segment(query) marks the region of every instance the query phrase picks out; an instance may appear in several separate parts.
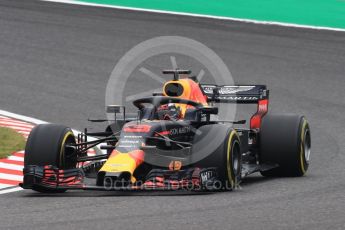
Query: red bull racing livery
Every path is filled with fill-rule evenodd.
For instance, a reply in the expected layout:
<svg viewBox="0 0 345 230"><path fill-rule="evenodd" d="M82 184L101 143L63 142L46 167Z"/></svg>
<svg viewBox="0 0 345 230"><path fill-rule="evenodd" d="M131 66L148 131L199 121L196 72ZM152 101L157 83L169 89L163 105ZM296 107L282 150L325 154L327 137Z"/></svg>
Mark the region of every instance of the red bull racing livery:
<svg viewBox="0 0 345 230"><path fill-rule="evenodd" d="M28 138L24 163L24 179L20 187L46 193L61 192L72 189L117 190L175 190L208 191L231 190L237 187L244 177L259 171L263 176L278 177L283 176L296 177L305 175L309 165L311 140L309 125L304 116L289 114L268 114L269 92L265 85L243 85L239 86L203 84L190 77L190 70L164 70L163 74L173 74L173 79L164 83L162 93L156 93L150 97L140 98L132 102L138 111L136 118L126 115L124 106L112 105L107 106L107 112L114 113L115 120L103 132L83 132L76 137L68 126L53 124L43 124L35 127ZM218 119L219 106L227 103L257 104L257 112L250 118L248 128L245 120L232 121ZM98 146L104 151L99 151L93 156L87 156L87 150ZM88 137L96 137L96 140L88 141Z"/></svg>

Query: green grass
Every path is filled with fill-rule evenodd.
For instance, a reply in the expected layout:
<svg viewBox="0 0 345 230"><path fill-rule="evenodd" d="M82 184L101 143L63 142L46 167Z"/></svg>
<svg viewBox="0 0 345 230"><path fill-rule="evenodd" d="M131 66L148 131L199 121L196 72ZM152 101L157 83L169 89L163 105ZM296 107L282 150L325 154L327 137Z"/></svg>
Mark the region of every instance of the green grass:
<svg viewBox="0 0 345 230"><path fill-rule="evenodd" d="M17 151L24 150L25 146L25 138L14 130L9 128L1 127L0 128L0 159L8 156Z"/></svg>

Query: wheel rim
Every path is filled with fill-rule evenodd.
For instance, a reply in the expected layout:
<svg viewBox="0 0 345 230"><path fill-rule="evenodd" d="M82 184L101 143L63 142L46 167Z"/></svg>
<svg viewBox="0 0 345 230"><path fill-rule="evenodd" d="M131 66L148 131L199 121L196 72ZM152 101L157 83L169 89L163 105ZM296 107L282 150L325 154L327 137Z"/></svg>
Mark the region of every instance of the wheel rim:
<svg viewBox="0 0 345 230"><path fill-rule="evenodd" d="M308 129L306 129L304 135L304 141L303 145L304 149L304 154L306 162L309 163L310 159L311 150L311 146L310 133Z"/></svg>
<svg viewBox="0 0 345 230"><path fill-rule="evenodd" d="M62 153L64 157L63 161L63 165L61 165L62 167L66 169L75 168L77 163L76 160L77 160L76 157L75 152L73 149L65 147L70 144L74 144L75 143L75 139L72 135L68 137L62 147L63 149L63 153Z"/></svg>
<svg viewBox="0 0 345 230"><path fill-rule="evenodd" d="M232 148L233 148L232 153L232 159L233 169L235 174L235 178L237 176L239 169L239 151L238 144L239 143L235 142Z"/></svg>

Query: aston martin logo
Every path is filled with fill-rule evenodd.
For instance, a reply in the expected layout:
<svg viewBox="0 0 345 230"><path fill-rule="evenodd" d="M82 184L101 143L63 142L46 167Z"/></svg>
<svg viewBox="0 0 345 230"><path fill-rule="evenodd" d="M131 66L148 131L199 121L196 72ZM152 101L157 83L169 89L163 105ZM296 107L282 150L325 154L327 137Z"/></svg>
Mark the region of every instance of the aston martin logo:
<svg viewBox="0 0 345 230"><path fill-rule="evenodd" d="M220 88L218 92L220 93L218 94L236 94L240 92L243 92L251 90L256 87L254 86L224 86Z"/></svg>

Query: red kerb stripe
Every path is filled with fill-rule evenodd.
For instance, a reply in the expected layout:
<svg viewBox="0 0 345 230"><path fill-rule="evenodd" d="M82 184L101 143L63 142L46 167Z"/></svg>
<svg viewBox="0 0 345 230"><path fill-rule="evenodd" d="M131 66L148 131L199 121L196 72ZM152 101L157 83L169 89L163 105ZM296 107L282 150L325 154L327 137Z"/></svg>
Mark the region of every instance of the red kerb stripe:
<svg viewBox="0 0 345 230"><path fill-rule="evenodd" d="M21 182L18 181L12 180L3 179L0 179L0 183L2 184L17 185Z"/></svg>
<svg viewBox="0 0 345 230"><path fill-rule="evenodd" d="M22 176L23 174L23 172L18 170L14 170L10 169L0 168L0 173L10 174L13 175L17 175Z"/></svg>

